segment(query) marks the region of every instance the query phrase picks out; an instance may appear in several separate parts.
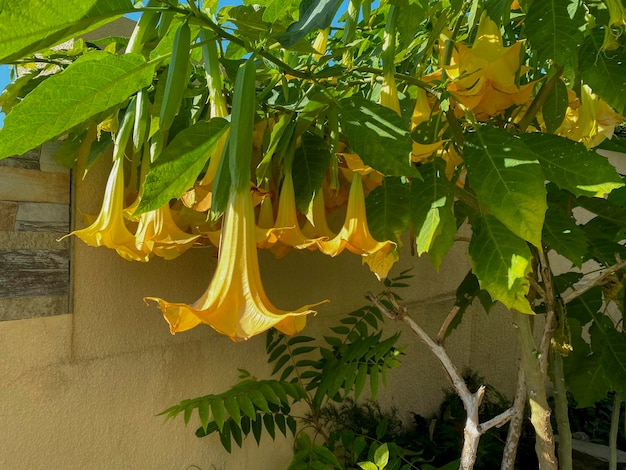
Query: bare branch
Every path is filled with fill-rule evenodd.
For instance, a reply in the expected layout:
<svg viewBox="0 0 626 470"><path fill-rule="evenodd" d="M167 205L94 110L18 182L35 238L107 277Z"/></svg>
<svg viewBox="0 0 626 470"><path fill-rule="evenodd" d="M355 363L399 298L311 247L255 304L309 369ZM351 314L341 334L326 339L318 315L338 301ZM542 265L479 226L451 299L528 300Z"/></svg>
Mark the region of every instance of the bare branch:
<svg viewBox="0 0 626 470"><path fill-rule="evenodd" d="M605 280L616 272L622 269L626 268L626 260L620 260L615 264L605 270L603 274L602 274L596 278L591 282L582 287L577 289L563 298L564 305L572 301L585 293L594 287L598 286L603 284Z"/></svg>
<svg viewBox="0 0 626 470"><path fill-rule="evenodd" d="M456 317L460 310L460 307L455 305L448 314L445 319L440 328L436 338L436 342L441 345L443 345L445 341L446 333L450 325Z"/></svg>

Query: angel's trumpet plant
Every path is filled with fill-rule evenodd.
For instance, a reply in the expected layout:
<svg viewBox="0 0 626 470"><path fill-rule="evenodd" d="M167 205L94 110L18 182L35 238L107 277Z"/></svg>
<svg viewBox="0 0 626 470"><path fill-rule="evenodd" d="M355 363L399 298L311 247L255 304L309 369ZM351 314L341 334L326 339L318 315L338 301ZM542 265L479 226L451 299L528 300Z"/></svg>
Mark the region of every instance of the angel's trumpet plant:
<svg viewBox="0 0 626 470"><path fill-rule="evenodd" d="M222 230L216 271L206 292L194 304L172 303L153 297L145 298L157 302L173 333L188 330L202 323L206 324L235 341L243 341L272 327L291 336L304 328L307 314L316 313L307 306L289 311L280 310L273 306L264 291L259 270L256 241L256 227L252 199L249 188L250 176L250 160L252 152L252 133L255 102L255 65L253 59L249 59L237 74L233 107L233 126L228 156L231 179L230 191L223 218Z"/></svg>
<svg viewBox="0 0 626 470"><path fill-rule="evenodd" d="M411 132L422 123L427 122L430 118L431 112L431 108L426 95L426 91L419 87L418 90L416 101L411 119ZM413 142L412 147L412 153L411 158L413 162L421 162L426 160L432 156L434 152L435 152L442 148L444 141L440 140L432 143L425 143Z"/></svg>
<svg viewBox="0 0 626 470"><path fill-rule="evenodd" d="M378 279L386 278L389 271L398 258L396 243L390 240L381 242L373 238L368 228L365 206L365 199L362 180L360 175L355 173L352 180L345 220L341 231L332 239L327 241L319 240L320 251L331 256L336 256L345 249L363 257L363 264L367 263Z"/></svg>

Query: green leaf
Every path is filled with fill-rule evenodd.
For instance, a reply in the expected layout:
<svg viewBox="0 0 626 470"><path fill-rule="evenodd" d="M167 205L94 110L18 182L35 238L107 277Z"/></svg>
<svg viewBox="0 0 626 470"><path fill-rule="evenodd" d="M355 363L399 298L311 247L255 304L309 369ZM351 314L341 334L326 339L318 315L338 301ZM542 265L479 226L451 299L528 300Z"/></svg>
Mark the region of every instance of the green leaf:
<svg viewBox="0 0 626 470"><path fill-rule="evenodd" d="M592 150L588 150L583 144L557 135L542 133L525 133L520 138L535 155L541 165L546 178L561 188L569 191L578 196L590 196L601 197L624 184L614 166L603 156Z"/></svg>
<svg viewBox="0 0 626 470"><path fill-rule="evenodd" d="M270 435L272 439L275 439L275 425L274 421L273 416L272 414L264 414L263 417L263 422L265 427L267 431Z"/></svg>
<svg viewBox="0 0 626 470"><path fill-rule="evenodd" d="M136 211L137 214L157 209L168 203L172 199L177 199L187 190L191 188L202 171L220 138L230 125L224 118L214 118L209 121L200 121L180 132L164 150L150 169L145 179L143 195Z"/></svg>
<svg viewBox="0 0 626 470"><path fill-rule="evenodd" d="M151 83L155 64L148 63L138 54L112 55L101 51L88 54L89 59L79 60L57 75L48 78L22 100L6 117L3 128L0 132L0 159L13 155L23 153L63 134L74 127L104 112L122 104L134 93Z"/></svg>
<svg viewBox="0 0 626 470"><path fill-rule="evenodd" d="M546 127L547 133L554 133L562 123L565 117L568 106L568 96L566 84L561 80L557 80L554 86L548 95L542 107L541 111Z"/></svg>
<svg viewBox="0 0 626 470"><path fill-rule="evenodd" d="M269 413L270 411L267 401L261 392L261 391L255 389L250 391L250 397L254 405L266 413Z"/></svg>
<svg viewBox="0 0 626 470"><path fill-rule="evenodd" d="M302 213L306 213L310 203L317 191L321 188L323 179L326 177L326 171L329 165L331 156L326 141L321 137L312 133L308 132L301 136L301 146L296 149L293 165L292 172L295 194L296 204L298 208Z"/></svg>
<svg viewBox="0 0 626 470"><path fill-rule="evenodd" d="M377 466L372 462L361 462L357 464L364 470L379 470Z"/></svg>
<svg viewBox="0 0 626 470"><path fill-rule="evenodd" d="M198 405L198 414L203 428L206 430L208 426L209 422L209 399L201 399Z"/></svg>
<svg viewBox="0 0 626 470"><path fill-rule="evenodd" d="M489 211L512 232L519 237L530 242L537 247L541 247L541 236L545 213L547 208L545 182L545 178L534 153L518 138L501 129L493 128L482 128L468 136L465 147L465 157L470 184L477 194L480 203L485 205Z"/></svg>
<svg viewBox="0 0 626 470"><path fill-rule="evenodd" d="M549 247L569 260L576 266L580 268L587 252L587 241L583 230L578 226L573 218L566 211L566 209L549 202L543 232L543 242Z"/></svg>
<svg viewBox="0 0 626 470"><path fill-rule="evenodd" d="M584 408L592 406L597 402L606 397L609 385L604 376L604 370L602 364L602 359L599 353L591 352L589 346L581 337L582 329L579 322L575 319L568 319L568 322L571 334L573 350L568 356L563 358L565 381L568 389L573 395L577 403L577 408Z"/></svg>
<svg viewBox="0 0 626 470"><path fill-rule="evenodd" d="M377 187L369 193L365 201L368 226L373 237L377 240L391 240L399 243L401 235L408 230L410 223L410 208L409 204L410 188L408 184L398 177L385 177L382 185Z"/></svg>
<svg viewBox="0 0 626 470"><path fill-rule="evenodd" d="M529 40L541 61L551 61L564 66L572 63L582 39L582 30L585 23L585 8L582 2L569 0L547 0L530 3L528 9L525 22L525 30Z"/></svg>
<svg viewBox="0 0 626 470"><path fill-rule="evenodd" d="M374 456L374 462L379 469L384 469L389 461L389 451L386 443L376 449Z"/></svg>
<svg viewBox="0 0 626 470"><path fill-rule="evenodd" d="M356 378L354 388L354 397L356 401L361 393L364 387L367 378L368 368L366 363L361 363L359 367Z"/></svg>
<svg viewBox="0 0 626 470"><path fill-rule="evenodd" d="M437 270L440 266L443 258L453 244L456 231L456 220L452 210L454 199L454 187L445 174L445 162L440 158L420 166L423 182L413 181L411 187L411 207L412 219L416 236L416 246L418 255L428 253Z"/></svg>
<svg viewBox="0 0 626 470"><path fill-rule="evenodd" d="M210 404L212 415L213 413L213 418L217 425L220 430L223 430L224 422L225 421L224 404L221 398L216 398L211 400Z"/></svg>
<svg viewBox="0 0 626 470"><path fill-rule="evenodd" d="M310 32L320 29L324 29L330 26L335 15L343 0L317 0L315 1L302 1L300 5L300 13L298 21L289 26L286 33L280 34L276 38L284 47L288 48L296 44Z"/></svg>
<svg viewBox="0 0 626 470"><path fill-rule="evenodd" d="M0 8L0 43L2 47L0 54L0 63L8 63L33 54L33 53L76 37L93 30L134 10L132 3L128 0L71 0L55 1L33 0L21 0L16 2L11 1L3 2Z"/></svg>
<svg viewBox="0 0 626 470"><path fill-rule="evenodd" d="M229 423L227 423L227 425L219 432L220 440L221 443L225 450L230 454L232 449L231 437L231 433Z"/></svg>
<svg viewBox="0 0 626 470"><path fill-rule="evenodd" d="M626 113L626 75L623 70L626 62L626 50L623 45L616 50L602 52L601 48L604 38L604 28L596 28L585 39L579 51L579 68L581 72L583 81L591 87L594 93L604 100L616 111L622 115Z"/></svg>
<svg viewBox="0 0 626 470"><path fill-rule="evenodd" d="M228 412L232 420L238 424L241 419L241 414L240 410L239 405L235 396L227 396L223 402L225 408Z"/></svg>
<svg viewBox="0 0 626 470"><path fill-rule="evenodd" d="M341 100L338 112L341 128L347 137L352 148L362 159L364 163L388 176L406 176L419 177L419 173L416 168L412 166L410 158L412 147L412 139L402 118L393 110L358 96Z"/></svg>
<svg viewBox="0 0 626 470"><path fill-rule="evenodd" d="M489 292L492 298L501 302L509 309L515 309L523 313L532 314L533 312L528 301L525 296L529 289L529 283L527 277L532 268L531 264L532 256L526 242L508 230L504 225L491 215L487 215L476 219L472 222L473 232L469 247L469 254L472 264L472 268L479 281L481 288Z"/></svg>
<svg viewBox="0 0 626 470"><path fill-rule="evenodd" d="M247 416L252 420L256 420L256 410L249 396L245 394L240 394L242 395L236 396L237 400L240 410Z"/></svg>

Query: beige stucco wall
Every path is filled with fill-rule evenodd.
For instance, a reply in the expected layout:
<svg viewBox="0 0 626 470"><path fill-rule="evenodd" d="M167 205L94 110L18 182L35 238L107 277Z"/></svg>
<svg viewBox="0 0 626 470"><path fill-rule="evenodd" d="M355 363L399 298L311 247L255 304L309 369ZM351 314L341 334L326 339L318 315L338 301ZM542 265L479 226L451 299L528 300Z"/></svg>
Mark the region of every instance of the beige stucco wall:
<svg viewBox="0 0 626 470"><path fill-rule="evenodd" d="M69 314L45 318L0 322L0 468L13 470L60 469L182 469L249 469L270 470L285 468L291 453L289 440L264 441L260 449L252 439L228 456L214 436L198 440L194 435L196 419L186 428L182 418L166 422L155 414L183 399L223 391L237 381L239 366L262 378L268 373L264 351L264 335L238 345L205 326L172 337L157 308L144 305L142 298L150 294L174 301L194 301L205 289L215 265L211 250L197 249L167 263L157 258L146 264L126 262L109 250L88 247L78 240L73 245L73 311ZM278 261L267 253L261 253L261 267L267 293L276 305L285 309L327 298L332 302L319 308L318 316L310 319L306 334L321 335L337 315L363 305L367 290L380 291L382 286L356 256L346 254L334 259L313 252L293 253ZM499 389L510 394L515 384L515 345L507 312L495 311L487 317L476 308L468 313L461 327L448 342L450 353L459 367L471 366ZM402 329L400 344L406 346L402 367L389 373L389 386L378 394L383 407L395 406L408 418L409 410L427 414L435 411L447 386L445 374L429 352L404 325L388 324L389 333ZM414 265L413 285L402 293L415 319L434 335L454 302L454 290L469 268L466 254L467 244L459 241L437 274L427 259L411 258L405 247L402 260L391 274ZM76 181L76 208L85 213L97 213L109 165L103 158L84 180Z"/></svg>

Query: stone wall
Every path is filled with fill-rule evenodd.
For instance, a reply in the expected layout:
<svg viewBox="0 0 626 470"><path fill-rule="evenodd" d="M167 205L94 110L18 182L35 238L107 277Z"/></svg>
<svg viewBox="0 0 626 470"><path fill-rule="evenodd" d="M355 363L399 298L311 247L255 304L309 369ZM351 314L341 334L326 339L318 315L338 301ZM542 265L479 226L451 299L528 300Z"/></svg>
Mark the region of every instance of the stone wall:
<svg viewBox="0 0 626 470"><path fill-rule="evenodd" d="M70 225L70 176L68 170L56 164L52 157L54 145L45 145L22 156L11 157L0 161L0 321L66 314L69 312L70 275L69 250L70 240L56 240L68 232Z"/></svg>

